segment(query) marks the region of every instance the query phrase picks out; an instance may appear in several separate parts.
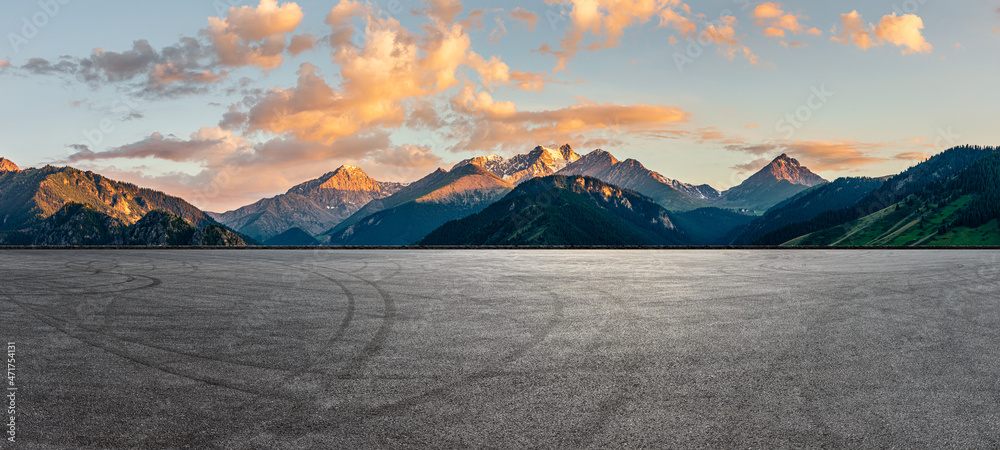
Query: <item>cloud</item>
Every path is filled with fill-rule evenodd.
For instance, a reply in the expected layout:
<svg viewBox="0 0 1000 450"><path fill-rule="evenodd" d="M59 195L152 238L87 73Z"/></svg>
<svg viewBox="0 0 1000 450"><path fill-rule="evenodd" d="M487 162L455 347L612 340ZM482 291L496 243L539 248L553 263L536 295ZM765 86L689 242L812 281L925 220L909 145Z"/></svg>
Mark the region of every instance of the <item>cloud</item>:
<svg viewBox="0 0 1000 450"><path fill-rule="evenodd" d="M933 52L933 46L926 41L922 34L923 20L918 16L911 14L899 16L895 14L883 16L878 25L870 24L866 26L857 10L850 13L842 14L841 19L843 28L839 36L833 36L831 40L846 44L853 44L864 50L888 43L902 48L902 54L929 53Z"/></svg>
<svg viewBox="0 0 1000 450"><path fill-rule="evenodd" d="M512 101L495 101L490 93L485 91L475 92L472 86L468 85L452 98L452 110L460 116L450 124L450 137L459 141L449 149L458 152L463 151L498 152L522 150L540 143L604 141L622 134L644 135L651 136L679 133L675 126L688 122L690 114L677 107L649 105L622 105L587 102L560 109L537 111L519 111Z"/></svg>
<svg viewBox="0 0 1000 450"><path fill-rule="evenodd" d="M368 130L398 128L410 123L426 125L437 121L437 113L430 114L424 100L459 86L468 74L462 68L472 69L482 86L506 86L525 90L540 91L551 80L544 74L512 70L498 57L484 57L474 51L466 27L455 20L461 12L460 3L445 1L432 2L426 12L430 21L421 28L422 34L413 33L393 18L382 15L370 5L352 1L343 1L329 11L327 22L333 30L329 41L333 47L333 59L339 70L340 85L330 86L314 65L307 63L300 65L297 86L285 89L272 89L248 107L243 128L248 132L266 132L311 142L327 143ZM364 28L356 28L356 21L363 22ZM236 125L230 119L227 128Z"/></svg>
<svg viewBox="0 0 1000 450"><path fill-rule="evenodd" d="M534 31L538 21L538 16L534 13L528 11L521 7L517 7L509 13L509 17L521 23L531 31Z"/></svg>
<svg viewBox="0 0 1000 450"><path fill-rule="evenodd" d="M292 37L290 41L287 49L290 54L294 56L314 48L316 44L316 37L310 34L300 34Z"/></svg>
<svg viewBox="0 0 1000 450"><path fill-rule="evenodd" d="M773 2L766 2L757 6L750 15L756 20L755 25L759 27L764 27L764 35L767 37L785 37L787 32L793 34L799 34L806 33L816 35L822 34L821 31L815 28L806 29L800 22L805 16L785 12L779 3Z"/></svg>
<svg viewBox="0 0 1000 450"><path fill-rule="evenodd" d="M907 161L923 161L929 159L931 155L921 152L906 152L904 153L900 153L894 156L893 155L893 159Z"/></svg>
<svg viewBox="0 0 1000 450"><path fill-rule="evenodd" d="M6 69L6 68L10 67L10 62L7 60L0 60L0 70Z"/></svg>
<svg viewBox="0 0 1000 450"><path fill-rule="evenodd" d="M714 43L720 47L719 52L730 60L732 60L737 56L741 55L753 65L760 65L758 57L752 52L750 48L741 43L736 34L736 28L738 21L734 16L723 16L717 21L710 24L704 28L701 38L705 41Z"/></svg>
<svg viewBox="0 0 1000 450"><path fill-rule="evenodd" d="M261 0L256 8L247 6L231 7L224 18L208 18L209 24L204 32L208 37L221 65L232 67L255 66L265 70L270 70L279 66L283 61L283 54L286 49L286 34L294 31L300 24L304 15L300 7L295 3L278 4L276 0ZM301 41L296 49L301 49Z"/></svg>
<svg viewBox="0 0 1000 450"><path fill-rule="evenodd" d="M504 22L501 17L496 17L495 19L497 26L493 31L489 37L488 41L495 44L499 43L500 39L508 33Z"/></svg>
<svg viewBox="0 0 1000 450"><path fill-rule="evenodd" d="M429 5L428 12L432 16L437 18L444 23L450 23L454 22L456 17L463 11L463 5L461 0L428 0Z"/></svg>
<svg viewBox="0 0 1000 450"><path fill-rule="evenodd" d="M731 167L735 172L736 176L743 175L750 173L755 173L757 172L769 164L773 160L766 158L760 158L744 164L738 164Z"/></svg>
<svg viewBox="0 0 1000 450"><path fill-rule="evenodd" d="M815 170L826 170L839 171L852 170L867 165L885 162L886 158L871 155L870 151L885 147L883 143L864 143L853 141L817 141L795 140L796 141L775 142L755 145L735 144L726 146L727 150L745 153L756 156L766 156L772 158L785 153L800 160L804 164Z"/></svg>
<svg viewBox="0 0 1000 450"><path fill-rule="evenodd" d="M556 50L547 44L539 48L539 52L556 56L558 61L554 71L564 70L569 62L582 49L590 51L601 49L613 48L618 46L626 28L643 24L657 17L661 17L661 25L675 27L684 32L693 34L690 29L689 21L680 18L679 14L675 14L675 8L685 11L690 11L677 0L649 0L635 1L613 0L569 0L572 6L569 16L570 23L566 34L560 41L560 48ZM583 41L589 34L597 39L584 46ZM565 2L561 0L545 0L546 4L552 5Z"/></svg>
<svg viewBox="0 0 1000 450"><path fill-rule="evenodd" d="M443 162L441 158L433 153L430 148L426 146L403 145L379 152L368 159L372 162L388 166L410 168L419 168L436 167L440 166Z"/></svg>
<svg viewBox="0 0 1000 450"><path fill-rule="evenodd" d="M789 42L787 42L783 40L781 42L780 40L780 45L787 48L796 48L805 47L809 45L802 42L795 41Z"/></svg>
<svg viewBox="0 0 1000 450"><path fill-rule="evenodd" d="M270 70L281 64L285 52L295 55L313 47L315 38L310 35L296 35L286 46L286 35L294 30L301 21L303 13L296 3L277 4L276 0L261 0L258 7L231 7L226 18L208 18L209 25L196 37L182 37L174 44L157 51L144 39L135 40L128 51L111 51L96 47L88 57L61 57L55 62L39 58L31 58L17 69L32 75L61 75L73 77L95 88L103 85L128 83L137 95L148 97L173 97L203 93L229 75L229 70L249 66Z"/></svg>

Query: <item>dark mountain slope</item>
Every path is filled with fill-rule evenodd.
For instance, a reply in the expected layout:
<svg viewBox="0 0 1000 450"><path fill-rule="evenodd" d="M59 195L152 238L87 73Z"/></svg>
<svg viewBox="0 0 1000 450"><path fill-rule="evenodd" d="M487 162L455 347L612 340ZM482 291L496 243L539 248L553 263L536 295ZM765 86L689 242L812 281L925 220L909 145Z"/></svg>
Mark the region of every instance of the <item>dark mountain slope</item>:
<svg viewBox="0 0 1000 450"><path fill-rule="evenodd" d="M748 245L752 244L765 235L791 224L810 220L825 212L845 208L855 204L885 182L885 178L880 179L863 177L857 178L841 178L829 183L819 185L802 192L768 210L765 214L748 225L735 239L731 244L738 245Z"/></svg>
<svg viewBox="0 0 1000 450"><path fill-rule="evenodd" d="M702 208L696 210L684 212L676 212L671 215L674 222L695 245L728 245L736 231L744 228L757 217L717 208Z"/></svg>
<svg viewBox="0 0 1000 450"><path fill-rule="evenodd" d="M673 223L668 212L648 198L629 190L622 189L594 178L577 176L567 177L559 175L526 181L504 198L477 214L445 224L420 241L420 245L444 245L467 246L489 245L520 246L625 246L680 245L690 242Z"/></svg>
<svg viewBox="0 0 1000 450"><path fill-rule="evenodd" d="M268 246L310 246L319 245L319 242L310 234L299 228L292 228L277 236L271 238L264 242L263 245Z"/></svg>
<svg viewBox="0 0 1000 450"><path fill-rule="evenodd" d="M242 246L249 245L240 235L217 224L209 224L199 228L192 225L186 220L167 211L157 210L151 211L133 225L126 225L121 221L104 213L92 205L71 202L33 228L15 232L0 232L0 244L8 245L63 246Z"/></svg>

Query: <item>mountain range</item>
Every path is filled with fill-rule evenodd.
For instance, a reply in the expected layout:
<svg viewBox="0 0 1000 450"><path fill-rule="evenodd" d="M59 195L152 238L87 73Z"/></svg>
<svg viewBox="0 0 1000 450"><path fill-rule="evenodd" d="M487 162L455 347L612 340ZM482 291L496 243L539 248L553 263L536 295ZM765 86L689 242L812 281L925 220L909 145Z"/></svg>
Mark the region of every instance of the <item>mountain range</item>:
<svg viewBox="0 0 1000 450"><path fill-rule="evenodd" d="M467 159L447 170L439 169L410 184L377 181L355 166L343 166L316 179L294 186L284 193L225 213L206 213L180 198L69 167L21 168L0 157L0 245L258 245L305 246L510 245L544 246L755 245L839 246L844 245L1000 245L997 223L998 150L967 146L952 148L895 176L878 178L840 178L830 183L787 155L779 156L739 185L725 191L668 178L633 159L620 160L600 148L581 157L568 144L556 149L539 146L525 154L507 158L495 155Z"/></svg>
<svg viewBox="0 0 1000 450"><path fill-rule="evenodd" d="M403 188L404 184L375 181L359 168L352 166L342 166L334 171L291 188L284 194L262 200L233 211L211 215L220 222L259 241L265 241L294 228L298 228L312 235L318 235L343 221L372 201L390 196Z"/></svg>
<svg viewBox="0 0 1000 450"><path fill-rule="evenodd" d="M482 212L445 224L421 240L420 245L478 246L488 245L519 246L612 246L635 245L680 245L691 243L674 224L668 211L648 198L630 190L621 188L590 177L557 175L532 179L521 184L501 200L491 205Z"/></svg>
<svg viewBox="0 0 1000 450"><path fill-rule="evenodd" d="M512 183L475 164L458 165L451 172L440 169L385 198L372 201L325 234L324 243L332 245L409 245L419 240L438 227L451 220L458 219L478 212L502 197L515 187Z"/></svg>

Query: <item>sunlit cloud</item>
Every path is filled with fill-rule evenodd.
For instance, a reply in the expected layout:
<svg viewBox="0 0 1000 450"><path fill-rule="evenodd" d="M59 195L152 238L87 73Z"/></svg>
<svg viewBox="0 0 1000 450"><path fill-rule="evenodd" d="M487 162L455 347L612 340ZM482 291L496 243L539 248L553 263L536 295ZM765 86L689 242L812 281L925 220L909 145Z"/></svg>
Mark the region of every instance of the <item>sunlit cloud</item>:
<svg viewBox="0 0 1000 450"><path fill-rule="evenodd" d="M539 19L537 14L528 11L521 7L518 7L509 12L509 16L513 19L523 24L529 31L534 31Z"/></svg>
<svg viewBox="0 0 1000 450"><path fill-rule="evenodd" d="M751 15L756 20L755 25L764 28L764 35L768 37L785 37L787 33L793 34L799 34L806 33L814 35L821 35L822 33L818 28L806 28L799 22L805 18L803 15L788 13L784 11L779 3L773 2L766 2L756 6Z"/></svg>
<svg viewBox="0 0 1000 450"><path fill-rule="evenodd" d="M546 43L538 50L542 53L557 56L557 63L554 72L562 71L581 49L589 51L614 48L620 44L626 28L643 24L660 17L660 25L673 27L684 35L694 35L695 30L694 23L685 15L678 13L690 14L689 8L678 0L646 0L640 1L618 0L568 0L572 7L569 13L569 21L567 33L560 41L560 47L556 50ZM564 3L564 0L544 0L549 5ZM595 37L592 41L584 46L584 40L589 36Z"/></svg>
<svg viewBox="0 0 1000 450"><path fill-rule="evenodd" d="M886 162L886 158L873 155L871 151L883 148L887 145L883 143L866 143L854 141L820 141L797 140L792 141L757 144L737 144L726 146L727 150L745 153L759 157L772 158L784 153L803 161L808 161L809 167L818 170L843 171L854 170L868 165Z"/></svg>
<svg viewBox="0 0 1000 450"><path fill-rule="evenodd" d="M833 36L831 40L846 44L853 44L864 50L873 47L888 44L903 47L902 54L929 53L933 52L933 46L926 41L922 33L924 26L923 21L918 15L908 14L899 16L895 14L883 16L878 25L870 24L866 26L860 14L856 10L841 16L842 28L839 36Z"/></svg>

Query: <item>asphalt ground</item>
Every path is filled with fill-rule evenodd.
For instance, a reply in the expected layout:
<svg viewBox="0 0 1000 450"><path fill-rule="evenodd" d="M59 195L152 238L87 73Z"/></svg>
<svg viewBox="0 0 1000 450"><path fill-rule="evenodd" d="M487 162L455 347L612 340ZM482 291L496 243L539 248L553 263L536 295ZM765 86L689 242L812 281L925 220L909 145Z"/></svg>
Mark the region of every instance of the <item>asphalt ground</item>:
<svg viewBox="0 0 1000 450"><path fill-rule="evenodd" d="M446 251L0 250L0 341L16 343L16 443L2 442L0 448L327 448L418 447L593 448L994 447L1000 446L1000 251Z"/></svg>

